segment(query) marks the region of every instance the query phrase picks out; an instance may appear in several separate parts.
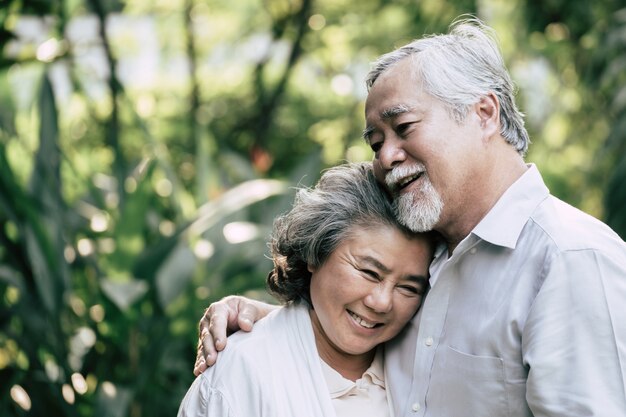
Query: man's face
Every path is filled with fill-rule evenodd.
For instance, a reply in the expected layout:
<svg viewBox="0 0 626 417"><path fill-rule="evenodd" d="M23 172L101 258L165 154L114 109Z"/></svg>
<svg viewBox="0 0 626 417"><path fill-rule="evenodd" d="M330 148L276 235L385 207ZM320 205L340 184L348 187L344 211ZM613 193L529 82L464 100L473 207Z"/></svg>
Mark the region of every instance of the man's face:
<svg viewBox="0 0 626 417"><path fill-rule="evenodd" d="M472 183L477 183L480 162L475 151L481 147L481 135L478 117L470 111L462 123L455 122L442 102L421 90L421 83L412 73L409 59L405 59L383 73L372 87L366 102L366 124L365 137L375 153L374 168L378 180L386 185L393 195L399 220L413 230L420 231L434 228L441 231L452 225L463 210L464 205L471 201Z"/></svg>

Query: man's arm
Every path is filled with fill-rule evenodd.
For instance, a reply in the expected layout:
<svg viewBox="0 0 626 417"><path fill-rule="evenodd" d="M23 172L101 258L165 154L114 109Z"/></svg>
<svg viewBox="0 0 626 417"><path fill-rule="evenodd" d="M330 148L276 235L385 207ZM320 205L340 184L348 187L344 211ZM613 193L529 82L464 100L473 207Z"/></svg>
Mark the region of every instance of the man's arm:
<svg viewBox="0 0 626 417"><path fill-rule="evenodd" d="M279 307L239 296L230 296L209 305L199 323L199 338L197 356L194 368L194 375L199 375L216 362L218 352L225 348L228 334L232 333L238 330L251 331L254 323L267 315L274 309Z"/></svg>
<svg viewBox="0 0 626 417"><path fill-rule="evenodd" d="M534 416L596 415L626 416L626 328L623 310L626 303L626 267L624 259L609 257L598 251L589 250L563 252L552 260L543 285L533 304L523 335L523 357L529 368L527 387L527 399Z"/></svg>

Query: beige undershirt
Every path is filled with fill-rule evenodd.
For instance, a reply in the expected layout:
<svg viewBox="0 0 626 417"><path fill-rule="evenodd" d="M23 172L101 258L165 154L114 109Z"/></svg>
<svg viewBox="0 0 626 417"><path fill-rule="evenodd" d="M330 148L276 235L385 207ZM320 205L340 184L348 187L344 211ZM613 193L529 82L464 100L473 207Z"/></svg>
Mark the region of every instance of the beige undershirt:
<svg viewBox="0 0 626 417"><path fill-rule="evenodd" d="M388 417L390 416L385 387L382 349L378 349L370 367L366 370L361 378L355 381L350 380L345 378L321 359L322 369L336 413L337 417L361 417L365 416Z"/></svg>

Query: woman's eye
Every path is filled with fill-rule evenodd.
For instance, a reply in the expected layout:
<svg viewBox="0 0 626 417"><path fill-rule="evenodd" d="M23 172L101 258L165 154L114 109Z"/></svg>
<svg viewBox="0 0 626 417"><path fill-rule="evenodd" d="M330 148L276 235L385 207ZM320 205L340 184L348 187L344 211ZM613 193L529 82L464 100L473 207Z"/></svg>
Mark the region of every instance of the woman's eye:
<svg viewBox="0 0 626 417"><path fill-rule="evenodd" d="M398 287L400 291L406 294L413 296L417 295L418 296L424 296L426 292L426 288L425 287L420 285L416 286L410 285L402 285Z"/></svg>
<svg viewBox="0 0 626 417"><path fill-rule="evenodd" d="M417 288L412 286L400 286L399 288L402 290L411 294L415 294L415 295L419 294L419 292Z"/></svg>
<svg viewBox="0 0 626 417"><path fill-rule="evenodd" d="M366 269L362 269L361 272L362 272L369 277L377 280L379 279L379 275L374 271Z"/></svg>

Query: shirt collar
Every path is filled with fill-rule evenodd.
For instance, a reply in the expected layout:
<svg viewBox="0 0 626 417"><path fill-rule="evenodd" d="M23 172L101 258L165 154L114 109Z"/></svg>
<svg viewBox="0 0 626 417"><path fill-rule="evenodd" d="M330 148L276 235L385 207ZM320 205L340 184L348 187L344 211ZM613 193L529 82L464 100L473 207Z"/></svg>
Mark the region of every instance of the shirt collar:
<svg viewBox="0 0 626 417"><path fill-rule="evenodd" d="M354 388L360 380L355 382L345 378L338 372L320 358L323 374L325 379L332 399L333 399L343 396ZM377 349L377 351L370 367L366 370L361 378L369 381L373 384L385 388L383 358L383 349Z"/></svg>
<svg viewBox="0 0 626 417"><path fill-rule="evenodd" d="M365 371L364 376L368 376L372 379L372 383L381 387L385 388L384 372L383 361L383 350L381 346L377 351L373 361L369 368Z"/></svg>
<svg viewBox="0 0 626 417"><path fill-rule="evenodd" d="M510 186L493 207L474 229L472 233L482 239L496 245L514 249L522 230L532 213L541 202L549 196L549 192L535 164L528 164L528 170L515 182Z"/></svg>

